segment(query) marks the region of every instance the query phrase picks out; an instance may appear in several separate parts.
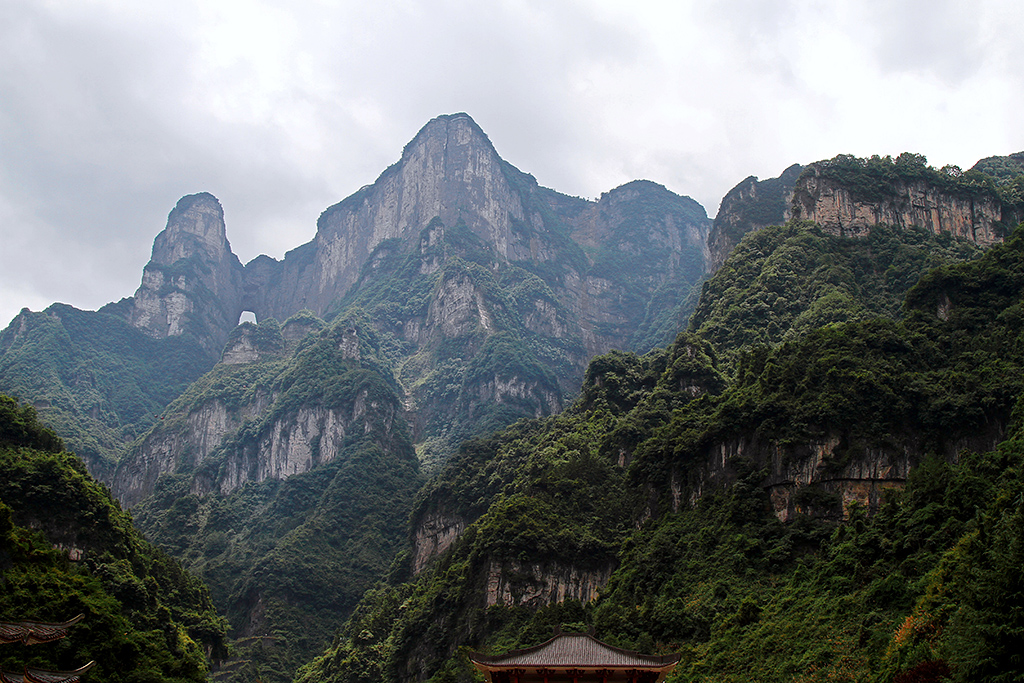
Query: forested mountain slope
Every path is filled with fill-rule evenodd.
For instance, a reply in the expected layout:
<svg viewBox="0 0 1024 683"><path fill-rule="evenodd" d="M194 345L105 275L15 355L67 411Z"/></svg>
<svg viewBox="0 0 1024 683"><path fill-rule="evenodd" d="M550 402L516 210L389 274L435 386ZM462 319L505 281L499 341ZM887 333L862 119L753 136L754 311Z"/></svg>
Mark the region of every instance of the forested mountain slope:
<svg viewBox="0 0 1024 683"><path fill-rule="evenodd" d="M143 539L108 491L87 474L80 460L64 450L61 440L37 422L34 409L0 394L0 619L7 621L38 621L63 622L81 613L85 617L63 641L29 647L6 645L0 651L0 668L19 673L25 665L54 670L71 670L95 660L88 680L113 681L207 681L208 657L226 656L225 624L216 614L205 585Z"/></svg>
<svg viewBox="0 0 1024 683"><path fill-rule="evenodd" d="M487 440L468 443L447 471L425 489L416 508L410 553L387 581L366 595L337 644L303 671L297 681L472 680L460 646L496 651L540 642L557 623L596 628L599 639L647 651L685 653L676 680L934 680L937 671L966 682L1022 670L1015 643L1024 626L1019 616L1020 582L1014 571L1024 539L1020 448L1015 407L1022 392L1021 307L1024 294L1024 234L1020 231L976 259L931 270L909 291L901 321L883 317L826 325L775 346L748 346L731 367L722 365L712 345L693 333L681 335L670 349L638 357L617 352L592 361L580 401L557 417L521 423ZM814 233L816 228L795 224L786 229Z"/></svg>
<svg viewBox="0 0 1024 683"><path fill-rule="evenodd" d="M217 604L229 619L234 645L233 680L287 680L295 669L324 645L364 592L387 568L403 540L404 525L420 478L395 382L376 359L376 337L365 333L360 337L342 321L329 328L309 314L293 318L281 328L274 320L242 325L228 345L224 360L169 406L160 423L131 455L133 465L120 468L116 482L131 501L149 480L154 492L132 509L139 528L206 581ZM159 453L182 453L173 470L161 471Z"/></svg>
<svg viewBox="0 0 1024 683"><path fill-rule="evenodd" d="M286 681L342 628L331 649L300 672L299 680L468 680L460 646L503 648L541 641L557 623L596 627L609 642L645 650L684 649L680 678L740 676L720 648L732 648L764 677L894 676L919 664L968 677L993 644L927 638L966 603L963 590L925 618L928 574L956 542L976 562L988 562L964 536L983 521L971 506L951 514L960 499L987 510L989 494L1013 495L1014 446L987 456L1016 429L1011 410L1020 393L1021 235L1008 233L1023 207L1016 157L990 158L973 170L931 169L920 155L831 160L788 168L779 179L743 181L723 202L710 245L704 208L650 181L630 182L591 201L559 194L502 160L472 118L457 113L430 121L377 180L322 213L315 238L278 261L262 255L243 267L231 251L220 203L206 192L182 198L171 213L135 295L91 313L57 305L40 314L24 311L0 337L0 388L11 387L71 436L152 538L207 581L214 601L230 621L234 657L217 675L225 681ZM856 561L873 568L857 575L846 558L848 536L834 525L848 519L865 544L902 549ZM777 654L754 655L760 625L793 634ZM999 606L983 618L1006 634L1016 627ZM775 589L802 596L772 608ZM974 467L991 473L958 489ZM710 261L723 267L701 288ZM871 588L879 573L903 578ZM260 323L235 324L247 309ZM1001 520L989 531L1014 538ZM805 608L821 618L807 631Z"/></svg>
<svg viewBox="0 0 1024 683"><path fill-rule="evenodd" d="M166 405L183 392L190 383L212 367L215 358L208 356L192 336L180 336L156 340L151 338L106 308L98 312L82 311L63 304L54 304L39 314L25 309L0 334L0 391L33 403L51 426L62 434L72 451L81 457L95 476L107 480L113 475L117 457L152 425Z"/></svg>

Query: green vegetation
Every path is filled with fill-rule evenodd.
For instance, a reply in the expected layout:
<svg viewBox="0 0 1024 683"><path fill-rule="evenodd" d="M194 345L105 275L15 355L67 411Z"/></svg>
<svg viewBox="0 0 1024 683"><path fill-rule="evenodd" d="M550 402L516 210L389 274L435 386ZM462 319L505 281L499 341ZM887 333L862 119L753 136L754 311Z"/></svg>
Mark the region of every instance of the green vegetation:
<svg viewBox="0 0 1024 683"><path fill-rule="evenodd" d="M26 399L30 397L44 419L63 435L70 448L86 461L93 473L109 473L128 445L148 429L164 408L192 382L212 366L213 361L191 336L153 340L121 318L105 312L82 311L63 304L55 304L39 314L24 310L7 329L0 333L0 391Z"/></svg>
<svg viewBox="0 0 1024 683"><path fill-rule="evenodd" d="M849 251L835 268L860 268L865 277L894 267L891 277L849 292L858 307L893 314L892 298L907 291L899 318L873 316L779 333L776 340L738 340L726 374L699 326L668 349L641 357L619 352L593 360L578 402L557 417L519 423L497 435L466 444L444 473L425 487L411 517L414 529L428 519L462 520L466 529L450 549L413 577L411 554L395 566L387 579L366 595L330 650L300 671L297 681L411 680L424 671L435 681L472 681L461 647L497 651L540 642L558 622L594 626L599 637L616 645L648 651L684 653L673 680L930 681L944 671L956 681L1014 679L1024 673L1015 644L1021 633L1019 561L1024 535L1024 452L1019 430L1024 371L1021 306L1024 299L1024 228L980 257L932 270L915 285L884 286L932 263L965 255L959 246L913 233L882 232ZM854 462L907 454L916 466L904 489L891 489L871 508L847 505L824 483L798 489L788 523L780 523L767 481L787 462L807 457L806 443L837 442L821 463L823 482ZM813 275L817 269L799 260L818 249L845 252L809 226L793 225L749 235L726 268L736 286L758 280L766 263ZM579 572L615 569L596 602L567 601L543 608L517 598L545 590L542 576L557 577L569 566ZM745 456L732 458L720 473L705 469L721 444L743 442ZM774 318L791 329L800 315ZM742 270L755 248L763 258ZM773 320L768 308L758 324Z"/></svg>
<svg viewBox="0 0 1024 683"><path fill-rule="evenodd" d="M830 160L819 162L805 169L804 174L815 174L837 181L849 190L855 199L868 202L877 202L897 196L900 185L922 181L944 193L969 198L993 200L1003 206L1003 226L1009 232L1024 215L1024 174L1019 169L1014 173L1012 163L995 164L982 161L976 167L965 172L955 165L936 169L927 165L927 159L922 155L908 152L899 155L895 160L888 156L874 156L864 159L848 155L839 155Z"/></svg>
<svg viewBox="0 0 1024 683"><path fill-rule="evenodd" d="M432 470L446 459L462 440L506 426L521 417L547 413L560 406L564 392L578 380L576 368L583 346L577 335L561 337L556 333L558 326L565 326L566 315L547 282L528 270L496 259L492 249L462 222L449 226L435 218L412 244L404 245L395 239L380 243L368 260L356 285L333 309L334 324L359 328L360 335L369 334L382 367L394 374L418 411L417 440L423 443L420 457L425 469ZM496 382L515 387L514 394L495 393ZM537 321L539 311L545 312L555 322ZM431 311L431 306L449 309Z"/></svg>
<svg viewBox="0 0 1024 683"><path fill-rule="evenodd" d="M404 540L404 523L420 480L415 455L401 419L396 387L377 359L379 335L371 328L355 327L352 320L344 319L302 339L289 358L277 354L283 343L277 322L270 320L244 331L269 351L267 360L241 365L218 365L171 404L149 438L188 438L189 416L206 406L222 405L234 426L211 453L187 451L176 472L160 477L155 494L133 509L138 526L155 542L206 581L215 602L230 621L233 653L229 668L236 681L287 681L298 666L323 648L366 590L388 567ZM309 442L313 468L284 479L255 477L240 487L232 473L251 466L260 449L269 458L270 442L297 429L300 418L319 425L322 431ZM352 357L352 342L358 347L359 359Z"/></svg>
<svg viewBox="0 0 1024 683"><path fill-rule="evenodd" d="M28 648L8 645L0 653L0 668L17 672L25 665L54 669L74 669L94 659L97 664L88 676L104 681L205 682L208 656L225 656L225 624L216 614L205 586L176 562L144 541L109 492L88 475L81 461L63 449L60 439L36 421L33 409L0 394L0 620L63 621L81 613L86 617L62 642Z"/></svg>
<svg viewBox="0 0 1024 683"><path fill-rule="evenodd" d="M704 284L702 297L690 321L690 329L717 345L730 360L746 347L792 340L831 323L861 320L882 316L896 320L902 316L902 302L908 290L928 271L940 265L971 259L981 251L969 242L933 235L920 227L903 229L876 225L864 239L846 239L829 235L812 223L794 223L766 228L746 237L715 276Z"/></svg>
<svg viewBox="0 0 1024 683"><path fill-rule="evenodd" d="M730 191L723 200L709 240L713 246L718 235L724 236L730 251L747 233L767 226L784 224L789 207L787 203L797 180L804 168L798 164L794 164L783 171L779 177L760 180L752 176L747 178Z"/></svg>

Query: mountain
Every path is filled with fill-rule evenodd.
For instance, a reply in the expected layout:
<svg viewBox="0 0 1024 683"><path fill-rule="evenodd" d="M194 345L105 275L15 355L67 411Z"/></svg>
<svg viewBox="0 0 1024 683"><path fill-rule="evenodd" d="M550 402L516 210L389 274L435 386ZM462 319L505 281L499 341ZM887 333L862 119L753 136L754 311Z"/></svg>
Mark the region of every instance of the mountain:
<svg viewBox="0 0 1024 683"><path fill-rule="evenodd" d="M49 315L59 322L73 315L76 329L38 328L39 341L24 338L37 314L26 312L0 336L0 388L34 401L100 475L109 478L131 440L157 421L161 407L217 361L242 312L251 310L259 320L285 321L305 311L331 322L343 314L361 329L374 328L386 350L382 360L400 383L422 459L430 466L443 460L463 437L506 424L519 417L557 411L576 390L588 358L612 348L648 349L669 341L692 307L691 288L704 277L709 220L699 204L649 181L636 181L606 193L596 202L570 197L542 187L499 157L482 130L464 113L432 119L405 148L401 159L372 184L322 213L315 238L278 261L262 255L242 267L229 248L220 202L204 193L181 198L158 237L137 293L95 313L61 309L67 316ZM55 367L45 382L31 379L31 365L41 360ZM136 395L147 394L135 414L118 407L124 394ZM123 353L111 352L105 339L116 327ZM84 391L82 374L106 377L91 391ZM166 372L159 359L175 352L178 369ZM129 372L116 370L124 353L133 358ZM44 346L68 348L47 358ZM153 378L136 388L134 377Z"/></svg>
<svg viewBox="0 0 1024 683"><path fill-rule="evenodd" d="M782 172L779 177L761 180L753 176L746 178L728 192L722 200L708 237L709 253L709 271L716 273L745 234L773 225L783 225L786 221L795 185L803 170L801 165L793 164Z"/></svg>
<svg viewBox="0 0 1024 683"><path fill-rule="evenodd" d="M702 206L651 181L633 181L590 202L551 191L500 158L477 123L462 113L429 121L377 181L322 213L314 240L291 251L280 262L261 255L243 267L231 251L219 200L205 192L180 199L156 241L136 294L94 313L62 308L58 327L49 312L46 345L64 333L73 319L79 331L66 354L53 352L49 392L65 397L59 413L35 384L12 385L63 428L77 446L87 446L119 499L132 507L138 527L208 581L214 600L231 622L235 656L224 676L283 680L321 647L402 547L407 517L423 475L437 471L465 438L502 428L518 419L558 413L577 391L589 358L613 348L649 349L670 340L695 303L692 293L705 274L708 220ZM11 380L27 372L41 343L9 329ZM165 400L147 400L131 416L101 409L114 396L143 388ZM149 351L175 345L190 356L175 372L158 377L162 357ZM105 383L83 396L79 356ZM132 364L119 374L118 357L106 340L114 330ZM89 422L82 416L85 399L101 406ZM235 325L246 310L254 312L260 324ZM96 442L100 427L113 435Z"/></svg>
<svg viewBox="0 0 1024 683"><path fill-rule="evenodd" d="M1013 634L1013 584L1000 584L1016 555L989 552L968 536L978 528L1016 544L1015 499L1021 240L1011 229L1023 206L1013 156L987 161L992 171L929 168L920 155L835 159L787 169L777 180L746 179L725 198L713 227L701 206L650 181L633 181L590 201L559 194L502 160L472 118L458 113L431 120L376 181L321 214L315 238L277 260L261 256L242 267L231 252L219 202L208 193L181 198L159 236L137 294L92 313L56 306L41 314L25 311L1 337L0 377L91 444L108 480L146 534L207 581L214 602L231 623L232 656L217 675L230 680L361 680L470 680L459 647L504 649L536 643L555 626L596 627L607 642L641 650L683 649L686 676L737 676L723 647L763 678L876 673L886 681L923 667L975 673L1001 640L972 641L973 625ZM981 611L962 572L981 566L1003 601ZM787 645L765 657L754 653L771 628L788 634ZM944 572L955 592L937 596L929 579ZM37 357L47 381L26 382ZM246 309L260 322L235 325ZM934 625L952 640L928 639ZM792 603L772 604L774 587ZM821 617L802 631L808 609ZM183 354L172 368L162 353Z"/></svg>
<svg viewBox="0 0 1024 683"><path fill-rule="evenodd" d="M123 316L115 313L119 304L111 304L96 312L79 310L65 304L54 304L41 313L23 309L0 335L0 391L31 401L48 424L63 435L70 449L83 459L95 477L110 481L119 457L129 445L150 428L165 406L212 366L214 361L192 335L182 335L155 339L130 324Z"/></svg>
<svg viewBox="0 0 1024 683"><path fill-rule="evenodd" d="M741 342L728 361L698 331L681 334L671 347L640 356L616 351L592 360L579 400L557 416L519 423L497 435L465 444L446 470L425 487L414 510L406 564L366 596L332 647L300 671L297 681L473 681L463 648L499 652L543 641L560 624L593 629L602 641L641 651L683 652L677 680L871 679L887 680L978 680L1022 670L1015 640L1024 630L1015 602L1022 595L1015 567L1024 539L1019 421L1021 394L1020 306L1024 296L1024 227L982 255L929 270L906 292L899 320L876 314L799 331L781 343ZM837 265L872 257L869 238L849 254L850 243L808 223L749 233L719 274L748 287L776 262L801 263L794 242L828 250ZM785 324L787 313L762 309L761 327ZM909 262L915 262L913 244L928 245L930 237L910 230ZM745 269L757 242L766 254ZM960 255L976 254L964 243Z"/></svg>

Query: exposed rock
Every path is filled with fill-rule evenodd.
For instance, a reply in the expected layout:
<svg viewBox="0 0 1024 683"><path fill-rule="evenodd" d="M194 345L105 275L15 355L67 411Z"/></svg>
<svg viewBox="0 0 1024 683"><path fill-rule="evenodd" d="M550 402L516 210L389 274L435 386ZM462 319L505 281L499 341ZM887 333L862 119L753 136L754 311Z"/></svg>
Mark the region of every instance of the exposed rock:
<svg viewBox="0 0 1024 683"><path fill-rule="evenodd" d="M583 569L573 566L550 563L531 563L515 561L499 561L491 560L488 569L485 603L487 607L496 605L511 606L523 606L535 608L568 600L576 600L586 603L597 598L599 590L606 585L614 568L610 565L599 569Z"/></svg>
<svg viewBox="0 0 1024 683"><path fill-rule="evenodd" d="M138 449L122 462L117 469L112 486L115 495L126 505L133 505L152 493L160 476L164 474L191 470L208 458L213 451L247 419L253 418L269 406L272 397L261 393L254 402L232 412L221 400L214 400L199 405L185 417L184 423L157 427L145 439Z"/></svg>
<svg viewBox="0 0 1024 683"><path fill-rule="evenodd" d="M492 378L475 386L477 393L475 404L480 405L499 404L515 402L527 403L536 406L534 417L540 417L561 411L561 403L558 393L552 388L547 388L541 381L526 381L517 376L502 379L496 373Z"/></svg>
<svg viewBox="0 0 1024 683"><path fill-rule="evenodd" d="M873 225L884 224L902 227L917 226L926 228L936 235L946 232L985 247L1002 241L1000 224L1004 218L1001 204L997 198L988 195L962 196L945 192L923 180L909 182L898 180L892 183L892 196L875 201L860 200L845 186L833 179L822 177L817 166L811 165L811 172L801 177L794 191L790 217L796 219L813 221L832 234L843 237L862 237Z"/></svg>
<svg viewBox="0 0 1024 683"><path fill-rule="evenodd" d="M412 567L413 575L417 574L429 564L432 559L444 553L455 541L465 529L466 523L461 517L447 515L440 512L432 512L424 516L417 526L413 535L412 548Z"/></svg>
<svg viewBox="0 0 1024 683"><path fill-rule="evenodd" d="M151 259L144 269L142 283L132 299L129 320L136 327L157 338L178 336L188 332L195 336L211 355L218 355L242 312L241 301L243 269L227 241L222 208L216 198L206 193L183 197L169 215L166 228L155 238Z"/></svg>
<svg viewBox="0 0 1024 683"><path fill-rule="evenodd" d="M885 489L903 487L910 472L926 457L925 450L912 434L892 438L885 445L850 444L842 435L830 433L820 440L801 444L763 443L749 436L721 442L708 449L703 465L690 471L686 482L674 476L669 484L675 510L684 502L692 505L707 492L735 482L737 463L746 463L757 468L765 468L768 474L761 484L769 494L774 514L782 521L789 521L796 513L838 519L848 516L851 504L857 503L869 512L877 511ZM993 449L1005 436L1005 424L991 424L972 436L948 441L943 447L943 456L954 461L963 449L981 452Z"/></svg>
<svg viewBox="0 0 1024 683"><path fill-rule="evenodd" d="M380 242L393 238L411 239L436 217L449 226L461 220L505 260L529 258L528 246L521 244L512 231L513 222L526 219L520 198L506 179L502 162L484 133L468 115L458 114L432 119L405 148L400 161L385 171L376 182L326 210L320 217L314 241L287 254L284 260L272 266L266 258L250 264L264 282L276 285L271 289L252 288L249 301L258 317L273 316L283 320L301 308L308 308L320 315L356 281L364 263Z"/></svg>
<svg viewBox="0 0 1024 683"><path fill-rule="evenodd" d="M795 184L803 169L799 164L794 164L781 173L779 177L759 181L754 175L746 178L729 191L722 200L708 238L708 273L714 273L719 269L733 249L744 235L771 225L782 225L786 220L787 209L790 205Z"/></svg>

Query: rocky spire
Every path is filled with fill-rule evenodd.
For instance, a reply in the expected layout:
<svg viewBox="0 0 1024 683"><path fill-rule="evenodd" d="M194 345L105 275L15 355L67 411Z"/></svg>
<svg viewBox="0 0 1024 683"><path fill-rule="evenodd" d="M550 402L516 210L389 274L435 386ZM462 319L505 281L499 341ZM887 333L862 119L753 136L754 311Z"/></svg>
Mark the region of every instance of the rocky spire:
<svg viewBox="0 0 1024 683"><path fill-rule="evenodd" d="M227 241L223 212L219 201L208 192L183 197L169 215L166 227L155 239L150 262L145 266L141 285L134 295L129 319L134 326L157 338L191 334L213 355L219 355L228 334L235 326L241 312L242 267Z"/></svg>

